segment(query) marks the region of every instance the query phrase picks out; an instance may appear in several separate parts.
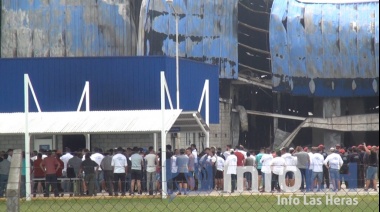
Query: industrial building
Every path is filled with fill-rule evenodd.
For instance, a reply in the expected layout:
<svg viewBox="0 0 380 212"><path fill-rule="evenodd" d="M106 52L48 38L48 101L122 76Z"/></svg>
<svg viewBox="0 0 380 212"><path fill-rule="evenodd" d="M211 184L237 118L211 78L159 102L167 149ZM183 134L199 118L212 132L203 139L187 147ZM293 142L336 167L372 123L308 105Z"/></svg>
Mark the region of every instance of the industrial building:
<svg viewBox="0 0 380 212"><path fill-rule="evenodd" d="M116 65L111 61L99 74L117 69L121 70L126 56L153 56L151 68L155 67L154 56L160 56L163 61L170 61L171 76L176 68L174 60L176 56L210 64L206 69L217 70L218 84L209 89L218 88L210 96L210 114L210 146L223 147L227 144L242 144L248 148L256 150L264 146L297 145L317 145L322 143L329 147L339 143L347 146L357 144L365 140L369 144L378 142L379 65L379 2L370 0L357 2L350 0L322 1L284 0L202 0L174 0L172 5L164 0L76 1L43 0L23 1L1 0L0 69L0 113L9 112L11 92L3 85L19 80L12 78L2 78L8 71L29 72L28 67L35 63L51 70L39 76L44 79L65 73L70 66L54 66L54 57L82 61L71 65L85 68L93 63L104 66L100 61L117 60ZM185 59L179 61L181 93L181 109L197 110L199 102L185 109L194 100L186 97L185 93L195 89L202 90L203 83L186 85L188 75L196 74ZM176 146L187 146L192 142L203 148L204 135L198 132L171 132L170 141ZM6 149L18 146L14 141L22 139L22 135L0 135L0 142ZM118 99L105 95L108 103L97 109L104 110L120 109ZM28 58L28 66L5 66L6 58ZM111 135L99 135L101 142L114 142L116 146L126 137ZM124 146L147 145L141 140L153 141L153 136L129 138L135 142ZM99 78L104 84L114 84L107 74ZM62 148L66 138L59 136L55 148ZM142 84L148 79L135 77L133 82ZM143 109L144 102L136 102L136 109ZM78 135L65 135L68 140L76 139ZM199 76L201 83L207 76ZM167 82L174 83L174 76ZM130 68L141 66L129 64ZM100 145L95 141L91 146ZM50 104L60 104L55 100ZM39 84L31 78L34 85ZM131 97L125 96L125 102ZM23 112L21 107L16 112ZM174 57L169 59L163 56Z"/></svg>

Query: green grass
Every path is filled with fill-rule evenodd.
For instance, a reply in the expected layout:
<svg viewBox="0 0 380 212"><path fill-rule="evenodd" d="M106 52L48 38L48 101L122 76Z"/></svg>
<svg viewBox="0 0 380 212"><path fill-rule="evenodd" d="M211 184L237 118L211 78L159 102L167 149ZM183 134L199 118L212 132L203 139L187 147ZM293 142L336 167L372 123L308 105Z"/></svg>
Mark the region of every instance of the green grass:
<svg viewBox="0 0 380 212"><path fill-rule="evenodd" d="M177 197L170 201L169 199L149 198L107 198L103 197L91 198L61 198L37 199L30 201L21 201L21 211L30 212L40 212L47 211L51 212L68 211L73 212L78 211L82 212L89 211L93 212L124 211L190 211L264 211L275 211L273 212L283 211L344 211L348 209L351 211L379 211L379 195L355 196L350 196L350 198L357 198L358 205L354 206L348 206L344 205L338 206L325 204L325 196L308 196L306 200L309 204L312 198L321 198L322 205L316 206L304 205L303 201L303 196L295 197L300 199L300 204L290 206L278 205L278 195L251 195L249 196L218 196L214 197L208 196L185 196ZM0 201L0 211L6 211L6 201ZM282 196L280 197L288 198L288 196ZM347 197L341 195L340 198Z"/></svg>

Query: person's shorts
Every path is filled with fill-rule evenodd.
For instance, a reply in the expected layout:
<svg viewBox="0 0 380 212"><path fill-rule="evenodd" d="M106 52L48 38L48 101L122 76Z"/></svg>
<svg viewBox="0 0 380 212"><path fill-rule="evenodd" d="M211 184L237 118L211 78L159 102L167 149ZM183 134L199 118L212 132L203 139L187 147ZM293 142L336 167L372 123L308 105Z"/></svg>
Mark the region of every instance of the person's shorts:
<svg viewBox="0 0 380 212"><path fill-rule="evenodd" d="M372 166L368 166L366 174L366 179L369 180L376 180L377 172L377 167Z"/></svg>
<svg viewBox="0 0 380 212"><path fill-rule="evenodd" d="M216 179L223 179L223 171L217 170L215 176Z"/></svg>
<svg viewBox="0 0 380 212"><path fill-rule="evenodd" d="M156 172L156 181L161 181L161 173L160 172Z"/></svg>
<svg viewBox="0 0 380 212"><path fill-rule="evenodd" d="M245 177L247 181L250 182L252 179L252 173L248 172L245 172L244 175L244 179Z"/></svg>
<svg viewBox="0 0 380 212"><path fill-rule="evenodd" d="M287 173L286 171L285 178L288 179L294 179L294 173L292 171L288 171Z"/></svg>
<svg viewBox="0 0 380 212"><path fill-rule="evenodd" d="M131 180L141 180L142 178L142 171L140 170L131 170Z"/></svg>
<svg viewBox="0 0 380 212"><path fill-rule="evenodd" d="M334 169L330 168L329 171L331 180L339 180L340 178L339 170L338 169Z"/></svg>
<svg viewBox="0 0 380 212"><path fill-rule="evenodd" d="M186 174L184 173L180 173L175 177L175 181L181 183L187 183Z"/></svg>
<svg viewBox="0 0 380 212"><path fill-rule="evenodd" d="M258 173L258 175L260 175L261 177L262 173L261 169L257 169Z"/></svg>

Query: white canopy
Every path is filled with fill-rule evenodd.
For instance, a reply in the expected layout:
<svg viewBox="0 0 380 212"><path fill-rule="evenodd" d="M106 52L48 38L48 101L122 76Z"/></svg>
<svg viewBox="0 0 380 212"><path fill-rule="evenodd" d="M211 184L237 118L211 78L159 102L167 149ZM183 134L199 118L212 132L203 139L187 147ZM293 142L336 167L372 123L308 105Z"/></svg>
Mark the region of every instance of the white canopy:
<svg viewBox="0 0 380 212"><path fill-rule="evenodd" d="M162 126L162 114L161 110L135 110L131 111L100 111L78 112L37 112L29 113L29 134L97 134L104 133L108 134L113 133L148 133L161 132ZM25 134L25 113L0 113L0 134ZM169 131L183 110L165 110L165 130Z"/></svg>

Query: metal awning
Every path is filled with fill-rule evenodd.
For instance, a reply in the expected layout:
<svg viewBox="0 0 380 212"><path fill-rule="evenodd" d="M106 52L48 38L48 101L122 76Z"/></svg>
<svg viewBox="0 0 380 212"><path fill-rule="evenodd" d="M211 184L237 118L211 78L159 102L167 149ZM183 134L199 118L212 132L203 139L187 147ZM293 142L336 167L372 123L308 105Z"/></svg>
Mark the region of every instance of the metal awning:
<svg viewBox="0 0 380 212"><path fill-rule="evenodd" d="M183 111L173 125L171 131L173 132L177 131L186 132L198 132L203 131L201 132L209 131L209 127L203 119L198 111Z"/></svg>
<svg viewBox="0 0 380 212"><path fill-rule="evenodd" d="M162 110L131 110L129 111L100 111L78 112L33 112L28 114L29 124L29 134L113 134L138 133L160 133L162 129ZM182 112L182 110L165 110L165 131L168 132L173 126L177 127L182 131L189 131L200 132L205 129L209 129L207 125L201 120L203 120L198 112ZM0 113L0 134L25 134L25 113ZM188 114L197 114L193 118ZM196 125L198 119L202 125Z"/></svg>

